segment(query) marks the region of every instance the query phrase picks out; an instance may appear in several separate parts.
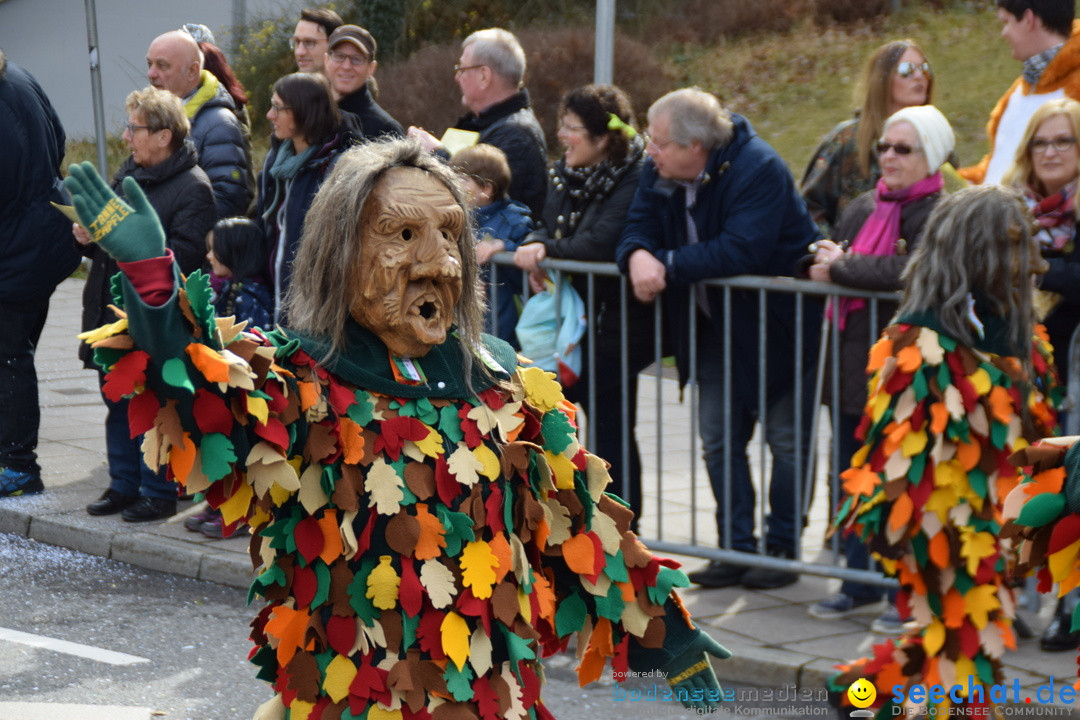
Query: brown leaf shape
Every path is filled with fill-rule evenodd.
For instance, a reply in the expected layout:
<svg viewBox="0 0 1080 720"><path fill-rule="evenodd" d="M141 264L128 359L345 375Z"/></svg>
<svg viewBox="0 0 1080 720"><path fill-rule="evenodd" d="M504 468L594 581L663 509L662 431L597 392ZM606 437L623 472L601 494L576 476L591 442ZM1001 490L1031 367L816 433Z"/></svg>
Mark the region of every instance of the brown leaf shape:
<svg viewBox="0 0 1080 720"><path fill-rule="evenodd" d="M333 614L344 617L352 617L355 612L351 606L348 587L354 578L354 573L350 568L347 560L340 559L333 562L330 568L330 588L327 601L331 606Z"/></svg>
<svg viewBox="0 0 1080 720"><path fill-rule="evenodd" d="M413 461L407 464L404 470L404 477L406 485L413 494L420 500L426 500L434 495L436 491L435 477L433 468L422 463ZM374 442L364 446L375 448Z"/></svg>
<svg viewBox="0 0 1080 720"><path fill-rule="evenodd" d="M335 488L331 499L335 506L345 512L359 510L359 496L363 491L363 477L361 471L356 466L343 464L341 468L342 474L335 484Z"/></svg>
<svg viewBox="0 0 1080 720"><path fill-rule="evenodd" d="M303 650L298 650L286 666L285 670L288 675L288 687L296 691L297 698L305 702L313 703L317 701L320 688L320 673L317 660L312 654Z"/></svg>
<svg viewBox="0 0 1080 720"><path fill-rule="evenodd" d="M313 423L308 425L308 434L303 451L305 459L309 462L320 462L337 452L337 441L330 428L322 423Z"/></svg>
<svg viewBox="0 0 1080 720"><path fill-rule="evenodd" d="M167 437L174 446L181 446L184 444L183 427L176 409L178 402L176 399L169 399L163 407L159 409L154 421L154 426L162 434Z"/></svg>
<svg viewBox="0 0 1080 720"><path fill-rule="evenodd" d="M490 601L496 618L507 627L511 627L518 613L517 591L515 586L509 582L500 582L495 588Z"/></svg>
<svg viewBox="0 0 1080 720"><path fill-rule="evenodd" d="M411 557L421 533L420 522L403 508L397 514L392 517L386 526L385 536L388 544L396 553L406 557Z"/></svg>
<svg viewBox="0 0 1080 720"><path fill-rule="evenodd" d="M468 702L446 702L434 709L431 714L432 720L480 720L476 704Z"/></svg>

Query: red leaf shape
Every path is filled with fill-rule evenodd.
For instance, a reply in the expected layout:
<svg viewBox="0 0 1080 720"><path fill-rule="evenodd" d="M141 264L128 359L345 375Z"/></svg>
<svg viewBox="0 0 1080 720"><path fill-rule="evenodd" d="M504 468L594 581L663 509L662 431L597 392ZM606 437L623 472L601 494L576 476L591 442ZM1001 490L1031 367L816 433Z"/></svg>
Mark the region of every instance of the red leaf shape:
<svg viewBox="0 0 1080 720"><path fill-rule="evenodd" d="M160 402L156 395L150 390L145 390L144 392L134 396L128 403L128 420L130 428L131 437L134 438L145 433L153 427L155 418L160 406Z"/></svg>
<svg viewBox="0 0 1080 720"><path fill-rule="evenodd" d="M322 530L317 521L312 517L306 517L298 523L294 531L294 537L298 551L308 564L322 553L324 541Z"/></svg>
<svg viewBox="0 0 1080 720"><path fill-rule="evenodd" d="M310 566L302 568L297 566L294 571L292 587L293 593L298 607L308 607L317 592L318 586L318 581L315 572Z"/></svg>
<svg viewBox="0 0 1080 720"><path fill-rule="evenodd" d="M486 677L480 676L475 679L472 685L474 693L473 700L477 703L480 715L485 720L501 720L498 695L491 686Z"/></svg>
<svg viewBox="0 0 1080 720"><path fill-rule="evenodd" d="M102 389L103 394L112 402L119 402L124 396L133 394L137 386L145 385L146 378L145 371L150 357L145 351L134 351L125 355L117 362L106 376Z"/></svg>
<svg viewBox="0 0 1080 720"><path fill-rule="evenodd" d="M200 388L196 393L193 405L193 415L199 430L205 434L214 433L220 433L228 437L231 433L234 419L229 409L221 398L204 388Z"/></svg>
<svg viewBox="0 0 1080 720"><path fill-rule="evenodd" d="M354 618L332 615L326 623L325 627L328 643L339 655L347 656L355 643L356 625Z"/></svg>
<svg viewBox="0 0 1080 720"><path fill-rule="evenodd" d="M289 435L283 423L276 418L268 418L267 424L257 423L255 429L255 433L260 437L275 445L279 448L283 450L287 449L289 445Z"/></svg>
<svg viewBox="0 0 1080 720"><path fill-rule="evenodd" d="M399 589L399 601L402 607L409 616L417 616L422 609L425 592L416 572L413 562L410 558L403 557L401 564L401 575Z"/></svg>
<svg viewBox="0 0 1080 720"><path fill-rule="evenodd" d="M451 507L455 505L454 500L461 492L462 489L460 484L450 472L444 455L440 455L436 460L435 475L437 492L444 505Z"/></svg>
<svg viewBox="0 0 1080 720"><path fill-rule="evenodd" d="M1051 535L1048 546L1047 554L1051 554L1059 551L1071 544L1080 538L1080 515L1068 513L1058 521Z"/></svg>

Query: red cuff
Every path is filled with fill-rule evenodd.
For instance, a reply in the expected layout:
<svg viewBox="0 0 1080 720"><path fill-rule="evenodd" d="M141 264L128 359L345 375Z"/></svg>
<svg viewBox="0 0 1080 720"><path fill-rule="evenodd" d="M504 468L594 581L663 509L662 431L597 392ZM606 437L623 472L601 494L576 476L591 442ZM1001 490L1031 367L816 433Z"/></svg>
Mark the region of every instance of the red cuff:
<svg viewBox="0 0 1080 720"><path fill-rule="evenodd" d="M164 256L129 262L118 262L118 266L125 274L142 300L148 305L154 307L161 306L173 295L174 283L173 267L174 257L171 249L167 249Z"/></svg>

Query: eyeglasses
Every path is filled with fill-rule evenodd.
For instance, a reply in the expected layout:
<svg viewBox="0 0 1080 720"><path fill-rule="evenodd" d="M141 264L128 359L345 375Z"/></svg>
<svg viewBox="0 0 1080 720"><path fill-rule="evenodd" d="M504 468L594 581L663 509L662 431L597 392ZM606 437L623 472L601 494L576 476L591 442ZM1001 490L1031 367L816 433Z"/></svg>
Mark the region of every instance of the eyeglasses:
<svg viewBox="0 0 1080 720"><path fill-rule="evenodd" d="M1077 137L1067 136L1060 136L1049 140L1043 139L1033 139L1030 143L1029 148L1032 153L1037 154L1043 154L1052 146L1056 152L1062 153L1067 151L1077 144Z"/></svg>
<svg viewBox="0 0 1080 720"><path fill-rule="evenodd" d="M921 148L916 148L904 143L892 143L880 141L875 144L875 149L878 155L883 155L891 149L899 156L905 156L914 153L922 152Z"/></svg>
<svg viewBox="0 0 1080 720"><path fill-rule="evenodd" d="M315 49L321 41L316 39L303 39L296 37L289 38L289 47L294 50L299 45L310 51Z"/></svg>
<svg viewBox="0 0 1080 720"><path fill-rule="evenodd" d="M901 77L906 79L914 74L917 70L922 72L925 77L933 77L933 73L928 62L924 61L918 64L907 61L899 63L896 67L896 73Z"/></svg>
<svg viewBox="0 0 1080 720"><path fill-rule="evenodd" d="M271 104L271 109L278 113L285 111L291 110L291 107L286 105L276 103L272 101Z"/></svg>
<svg viewBox="0 0 1080 720"><path fill-rule="evenodd" d="M487 66L482 64L465 66L462 66L458 64L454 64L454 72L455 76L467 71L481 68Z"/></svg>
<svg viewBox="0 0 1080 720"><path fill-rule="evenodd" d="M353 67L360 67L370 62L367 58L361 55L355 55L343 53L332 50L327 53L330 60L335 63L343 63L347 62Z"/></svg>
<svg viewBox="0 0 1080 720"><path fill-rule="evenodd" d="M572 125L565 122L560 122L559 130L562 130L573 133L577 133L586 132L587 128L582 125Z"/></svg>
<svg viewBox="0 0 1080 720"><path fill-rule="evenodd" d="M151 130L150 126L134 124L130 122L125 121L123 124L123 132L129 132L133 135L137 130L142 129L147 130L149 133Z"/></svg>
<svg viewBox="0 0 1080 720"><path fill-rule="evenodd" d="M676 141L672 139L665 141L658 141L652 136L646 133L642 133L642 137L646 145L650 145L650 144L659 150L664 150L669 145Z"/></svg>

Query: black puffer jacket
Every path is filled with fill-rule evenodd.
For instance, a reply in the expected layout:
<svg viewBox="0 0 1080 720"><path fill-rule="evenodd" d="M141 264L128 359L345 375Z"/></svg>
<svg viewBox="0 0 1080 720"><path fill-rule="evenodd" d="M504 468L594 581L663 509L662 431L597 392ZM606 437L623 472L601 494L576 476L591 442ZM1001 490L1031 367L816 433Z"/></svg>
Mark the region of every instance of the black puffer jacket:
<svg viewBox="0 0 1080 720"><path fill-rule="evenodd" d="M901 239L903 243L895 255L879 256L848 253L830 265L830 275L833 282L839 285L867 290L885 291L901 289L900 276L912 252L921 240L928 216L942 195L938 193L913 202L901 210ZM840 405L842 413L861 416L866 400L866 367L870 347L895 314L897 307L893 302L878 302L876 327L871 327L870 303L847 314L840 342ZM852 242L873 211L875 203L874 190L859 196L846 207L837 223L835 242L842 244Z"/></svg>
<svg viewBox="0 0 1080 720"><path fill-rule="evenodd" d="M537 218L542 216L547 188L547 148L544 133L531 108L528 92L523 89L509 98L486 109L478 114L469 113L459 118L455 128L479 132L479 142L495 146L506 154L511 171L511 180L508 192L509 197L528 206L532 217Z"/></svg>
<svg viewBox="0 0 1080 720"><path fill-rule="evenodd" d="M71 223L50 205L50 201L68 204L60 179L60 167L65 151L65 133L55 112L44 92L31 75L19 65L5 62L0 54L0 302L49 295L58 283L68 276L78 264L80 258L71 243Z"/></svg>
<svg viewBox="0 0 1080 720"><path fill-rule="evenodd" d="M130 155L114 177L112 188L119 193L124 177L133 176L147 196L148 201L159 217L166 236L166 246L172 250L182 273L188 274L202 267L206 252L205 238L216 220L213 192L207 174L197 165L194 146L187 140L184 145L165 160L151 167L139 167ZM92 244L82 250L93 262L84 288L82 327L84 331L115 321L116 317L108 307L113 301L109 282L118 269L117 263L96 245ZM80 345L79 355L88 369L98 369L92 362L92 350L86 345Z"/></svg>
<svg viewBox="0 0 1080 720"><path fill-rule="evenodd" d="M191 120L190 136L197 152L198 164L205 172L212 184L217 218L246 214L255 190L249 184L254 176L250 169L250 141L245 145L244 130L236 111L235 103L224 87L208 71L203 71L203 80L194 96L186 101L186 106L196 103L198 108Z"/></svg>

